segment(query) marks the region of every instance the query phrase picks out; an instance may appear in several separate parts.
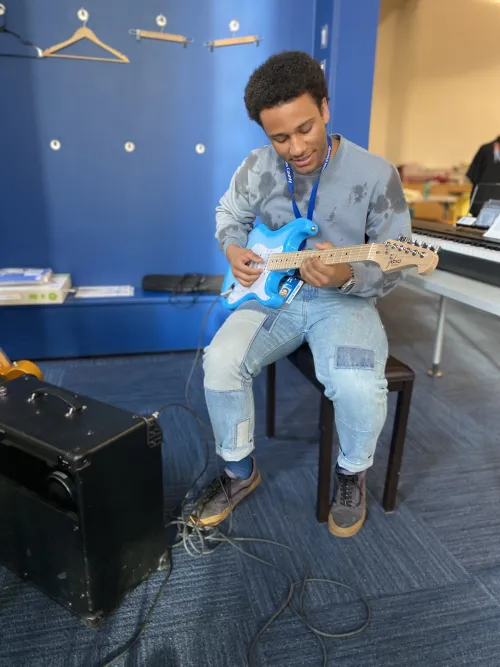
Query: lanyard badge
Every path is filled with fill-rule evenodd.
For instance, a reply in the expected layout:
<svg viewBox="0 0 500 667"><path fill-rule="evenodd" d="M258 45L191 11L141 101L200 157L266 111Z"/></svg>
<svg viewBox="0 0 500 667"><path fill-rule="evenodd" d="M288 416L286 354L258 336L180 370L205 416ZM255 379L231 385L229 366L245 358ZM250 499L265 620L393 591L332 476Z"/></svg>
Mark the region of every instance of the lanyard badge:
<svg viewBox="0 0 500 667"><path fill-rule="evenodd" d="M319 175L313 187L308 205L307 218L312 221L312 217L315 205L320 178L327 166L330 160L332 148L332 141L330 135L327 135L328 141L328 149L327 154ZM285 161L284 166L289 190L291 194L294 213L297 218L302 218L294 197L294 178L293 171L288 162Z"/></svg>

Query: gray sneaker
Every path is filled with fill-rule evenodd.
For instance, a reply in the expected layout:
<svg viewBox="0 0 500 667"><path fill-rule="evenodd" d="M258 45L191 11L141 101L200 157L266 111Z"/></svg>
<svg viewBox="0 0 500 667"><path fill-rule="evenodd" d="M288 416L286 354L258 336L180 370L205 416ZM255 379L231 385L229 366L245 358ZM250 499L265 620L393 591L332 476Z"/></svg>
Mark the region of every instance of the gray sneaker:
<svg viewBox="0 0 500 667"><path fill-rule="evenodd" d="M256 488L261 483L261 477L253 458L253 470L251 476L247 479L240 479L231 476L225 471L208 486L196 504L196 508L189 519L193 524L203 527L215 527L228 517L232 509Z"/></svg>
<svg viewBox="0 0 500 667"><path fill-rule="evenodd" d="M329 515L328 526L331 533L338 537L350 537L355 535L360 529L364 522L366 514L366 488L365 483L366 475L366 471L359 473L347 475L342 473L337 466L335 470L334 491L334 500Z"/></svg>

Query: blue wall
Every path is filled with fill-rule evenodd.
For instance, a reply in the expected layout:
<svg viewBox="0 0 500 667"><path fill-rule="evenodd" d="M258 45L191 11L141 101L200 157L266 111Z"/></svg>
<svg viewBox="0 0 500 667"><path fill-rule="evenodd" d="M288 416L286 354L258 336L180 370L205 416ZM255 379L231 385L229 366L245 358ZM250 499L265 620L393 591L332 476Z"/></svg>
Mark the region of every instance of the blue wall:
<svg viewBox="0 0 500 667"><path fill-rule="evenodd" d="M314 29L315 33L313 55L320 62L326 60L325 74L328 81L330 100L329 104L331 116L329 126L329 131L339 133L361 146L368 147L373 81L378 21L380 8L380 0L317 0ZM328 39L326 47L321 46L321 30L326 24L328 32Z"/></svg>
<svg viewBox="0 0 500 667"><path fill-rule="evenodd" d="M10 130L1 136L2 174L1 184L2 226L8 230L0 251L0 263L49 264L59 272L70 272L76 284L139 283L144 273L222 272L225 263L214 241L214 208L234 170L250 150L264 141L261 131L247 120L242 98L244 86L253 69L274 51L292 48L311 50L314 0L186 1L91 0L82 3L90 15L89 25L100 38L129 57L128 65L57 59L0 61L0 83L2 90L0 124ZM7 2L9 26L45 48L68 38L80 25L76 15L80 2L11 0ZM188 47L150 40L137 40L127 32L132 28L156 29L155 16L163 11L168 18L168 30L186 35L196 40ZM258 34L264 38L259 47L251 45L210 51L202 44L214 38L229 36L228 22L235 17L241 22L240 34ZM71 54L102 55L102 51L88 42L71 47ZM62 150L54 153L49 145L53 138L61 140ZM123 148L126 140L136 143L136 152L128 154ZM201 156L195 152L195 144L204 143L207 151ZM12 38L3 36L4 52Z"/></svg>
<svg viewBox="0 0 500 667"><path fill-rule="evenodd" d="M375 56L380 0L335 0L333 8L332 28L333 26L331 64L329 75L329 86L331 101L332 125L335 131L345 135L352 141L364 147L368 148Z"/></svg>
<svg viewBox="0 0 500 667"><path fill-rule="evenodd" d="M301 49L327 61L327 76L332 87L332 129L363 145L367 144L378 8L378 0L182 0L141 0L83 0L90 17L88 25L102 40L130 57L130 65L59 59L36 60L0 58L0 219L2 235L0 266L48 265L58 272L70 272L75 284L131 284L138 287L145 273L224 272L227 265L214 240L214 209L234 171L250 150L267 142L262 130L248 120L242 99L244 87L251 72L271 54L285 49ZM54 321L82 310L63 306L0 309L1 343L11 355L38 358L67 353L67 342L54 340ZM9 28L45 48L68 38L80 25L76 15L83 2L6 0ZM110 340L91 346L78 339L78 329L72 321L62 330L75 330L70 354L93 354L153 349L149 338L117 346ZM186 35L195 41L187 47L151 40L137 41L128 31L137 28L156 30L155 17L161 12L168 17L167 31ZM212 53L203 43L230 35L227 23L232 19L240 21L240 35L259 34L262 44L217 49ZM154 349L189 348L198 337L194 322L192 336L155 343ZM183 312L166 305L162 321L169 329L183 323ZM29 53L9 36L0 36L0 53ZM69 54L104 55L96 46L87 42L72 46ZM318 39L322 24L329 24L329 45L321 51ZM32 331L20 347L18 331L30 322ZM126 340L127 316L121 305L116 308ZM89 304L89 318L99 320L100 309ZM137 144L133 154L123 150L126 140ZM59 139L61 151L50 150L50 140ZM207 146L203 156L194 151L198 142ZM67 309L56 316L52 308Z"/></svg>

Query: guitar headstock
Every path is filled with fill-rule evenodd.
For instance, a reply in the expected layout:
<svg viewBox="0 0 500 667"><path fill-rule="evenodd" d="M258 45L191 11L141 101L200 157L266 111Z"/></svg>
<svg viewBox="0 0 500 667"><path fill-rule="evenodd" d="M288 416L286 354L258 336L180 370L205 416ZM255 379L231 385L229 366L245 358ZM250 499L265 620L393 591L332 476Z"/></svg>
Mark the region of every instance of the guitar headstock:
<svg viewBox="0 0 500 667"><path fill-rule="evenodd" d="M407 237L401 236L396 240L388 240L383 244L377 245L376 255L373 259L378 263L384 272L390 272L400 270L404 268L416 267L419 274L428 275L434 271L438 264L439 259L437 254L439 247L429 245L415 241Z"/></svg>

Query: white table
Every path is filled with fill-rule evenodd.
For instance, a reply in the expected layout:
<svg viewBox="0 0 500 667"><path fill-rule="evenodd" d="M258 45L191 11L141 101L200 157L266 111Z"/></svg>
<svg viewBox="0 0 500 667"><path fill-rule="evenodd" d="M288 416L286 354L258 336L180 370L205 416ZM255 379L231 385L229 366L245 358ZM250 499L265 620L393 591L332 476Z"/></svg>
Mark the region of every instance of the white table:
<svg viewBox="0 0 500 667"><path fill-rule="evenodd" d="M435 270L430 276L424 276L409 272L404 274L404 282L426 291L438 294L440 298L438 318L433 357L432 368L428 371L429 375L440 377L442 373L440 366L443 345L446 310L446 300L449 298L489 313L500 316L500 287L491 285L445 271Z"/></svg>

